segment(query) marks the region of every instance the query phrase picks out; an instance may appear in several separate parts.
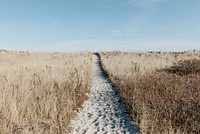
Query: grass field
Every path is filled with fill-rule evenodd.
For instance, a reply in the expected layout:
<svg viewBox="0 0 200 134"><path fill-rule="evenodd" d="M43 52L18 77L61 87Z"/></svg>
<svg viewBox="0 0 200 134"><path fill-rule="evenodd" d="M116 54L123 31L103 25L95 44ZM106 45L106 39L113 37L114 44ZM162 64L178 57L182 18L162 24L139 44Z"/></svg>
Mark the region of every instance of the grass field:
<svg viewBox="0 0 200 134"><path fill-rule="evenodd" d="M70 133L70 121L76 116L75 112L87 98L85 94L89 91L91 80L92 54L88 52L76 53L58 53L15 51L9 51L1 50L0 53L0 127L0 134L16 133L23 134L41 134ZM120 52L102 52L100 53L103 66L119 92L121 99L125 104L128 112L136 122L142 134L168 133L168 134L191 133L200 133L200 52L197 51L191 52Z"/></svg>
<svg viewBox="0 0 200 134"><path fill-rule="evenodd" d="M141 133L145 134L152 133L152 134L159 133L173 134L177 133L200 133L200 61L200 52L171 52L167 53L155 52L145 52L147 53L139 52L133 52L128 53L122 52L101 52L101 56L104 68L107 72L114 83L118 90L122 100L126 105L128 111L135 121L140 129Z"/></svg>
<svg viewBox="0 0 200 134"><path fill-rule="evenodd" d="M69 124L71 119L73 119L75 115L74 111L81 106L81 105L86 98L85 93L89 91L91 67L91 54L86 52L84 53L57 53L35 52L18 52L1 50L0 55L0 126L0 134L16 133L25 134L23 133L37 134L44 134L67 133L69 132L70 128Z"/></svg>

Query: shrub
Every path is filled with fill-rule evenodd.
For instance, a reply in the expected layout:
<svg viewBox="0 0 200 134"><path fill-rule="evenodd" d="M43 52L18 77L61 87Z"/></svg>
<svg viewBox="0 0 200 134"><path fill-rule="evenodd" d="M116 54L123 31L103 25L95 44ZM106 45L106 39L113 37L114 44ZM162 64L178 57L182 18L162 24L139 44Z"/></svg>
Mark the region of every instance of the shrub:
<svg viewBox="0 0 200 134"><path fill-rule="evenodd" d="M200 73L200 60L192 59L194 60L189 60L179 61L179 62L174 64L174 65L169 68L166 68L162 70L169 73L173 73L181 76L185 75L194 74Z"/></svg>

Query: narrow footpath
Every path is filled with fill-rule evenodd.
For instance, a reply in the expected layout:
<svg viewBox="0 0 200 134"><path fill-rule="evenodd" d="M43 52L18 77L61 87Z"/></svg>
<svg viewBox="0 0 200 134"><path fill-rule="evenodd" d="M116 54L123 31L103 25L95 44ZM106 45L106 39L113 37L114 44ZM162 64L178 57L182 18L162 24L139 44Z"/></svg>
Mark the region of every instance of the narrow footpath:
<svg viewBox="0 0 200 134"><path fill-rule="evenodd" d="M100 56L98 54L94 54L93 57L92 79L92 86L89 94L88 95L89 98L83 104L83 109L82 109L78 112L77 113L77 117L72 121L71 125L73 129L71 134L137 134L138 132L137 128L134 125L134 123L126 112L125 109L124 105L119 101L119 96L117 93L115 88L113 87L111 82L105 74L101 66Z"/></svg>

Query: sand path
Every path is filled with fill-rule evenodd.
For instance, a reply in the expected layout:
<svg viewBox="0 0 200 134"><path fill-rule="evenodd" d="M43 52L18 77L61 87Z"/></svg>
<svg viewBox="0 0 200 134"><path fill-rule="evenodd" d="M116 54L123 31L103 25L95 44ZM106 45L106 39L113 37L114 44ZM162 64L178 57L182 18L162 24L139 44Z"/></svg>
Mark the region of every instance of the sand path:
<svg viewBox="0 0 200 134"><path fill-rule="evenodd" d="M128 115L125 110L125 108L123 104L119 101L119 97L116 92L116 90L112 85L111 81L106 77L104 72L101 66L100 58L98 54L94 54L93 57L93 66L92 70L93 72L92 76L93 78L91 90L89 94L88 95L89 99L84 102L83 107L78 113L77 111L77 115L76 119L72 121L71 125L73 129L72 134L134 134L138 133L138 132L135 126L134 128L134 123Z"/></svg>

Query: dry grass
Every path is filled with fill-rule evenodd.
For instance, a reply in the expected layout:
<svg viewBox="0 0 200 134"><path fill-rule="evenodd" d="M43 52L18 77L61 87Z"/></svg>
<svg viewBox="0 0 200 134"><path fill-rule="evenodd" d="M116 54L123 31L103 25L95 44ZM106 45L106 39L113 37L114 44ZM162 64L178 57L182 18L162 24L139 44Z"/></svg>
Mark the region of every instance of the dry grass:
<svg viewBox="0 0 200 134"><path fill-rule="evenodd" d="M91 60L91 54L89 53L38 53L2 51L0 53L0 123L0 134L6 134L10 133L23 134L27 133L34 134L44 134L67 133L69 132L70 128L69 124L71 119L75 116L74 110L76 110L86 98L85 93L88 92L90 82Z"/></svg>
<svg viewBox="0 0 200 134"><path fill-rule="evenodd" d="M200 133L200 74L199 76L200 52L192 53L194 52L170 53L129 53L111 52L106 53L101 53L103 63L104 67L118 89L121 96L122 100L126 105L128 111L137 123L140 129L141 133L153 133L166 133L170 134L181 133Z"/></svg>

